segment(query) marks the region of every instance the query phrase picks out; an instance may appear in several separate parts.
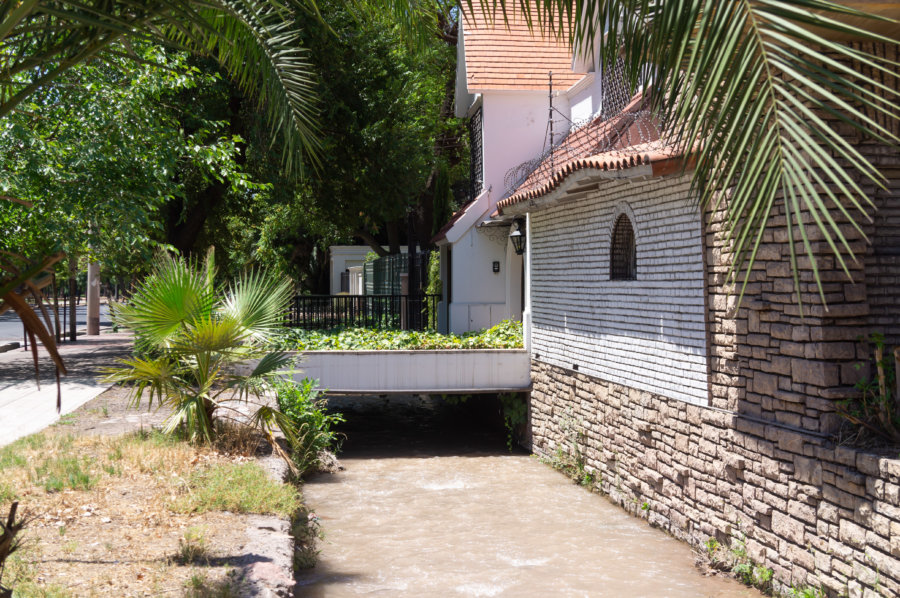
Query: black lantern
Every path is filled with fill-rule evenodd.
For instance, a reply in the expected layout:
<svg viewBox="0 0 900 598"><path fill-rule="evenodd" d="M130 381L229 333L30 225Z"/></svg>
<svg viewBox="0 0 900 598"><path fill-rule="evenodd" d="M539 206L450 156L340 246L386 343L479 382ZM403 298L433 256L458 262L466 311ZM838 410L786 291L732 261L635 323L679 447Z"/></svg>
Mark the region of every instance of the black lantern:
<svg viewBox="0 0 900 598"><path fill-rule="evenodd" d="M521 255L524 253L525 245L524 220L516 220L512 231L509 236L517 255Z"/></svg>

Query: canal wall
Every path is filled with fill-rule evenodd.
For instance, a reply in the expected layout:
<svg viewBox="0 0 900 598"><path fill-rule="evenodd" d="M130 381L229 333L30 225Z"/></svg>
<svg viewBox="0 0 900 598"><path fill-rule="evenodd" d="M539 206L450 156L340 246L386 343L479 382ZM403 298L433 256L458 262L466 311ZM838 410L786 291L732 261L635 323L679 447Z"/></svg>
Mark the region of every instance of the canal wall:
<svg viewBox="0 0 900 598"><path fill-rule="evenodd" d="M824 437L719 409L694 405L551 365L534 362L530 414L531 450L551 460L560 454L579 454L586 472L591 473L599 488L620 506L699 549L712 537L725 544L734 538L744 538L752 561L773 569L776 579L788 585L821 587L831 594L861 596L864 589L882 596L900 595L900 461L834 445Z"/></svg>

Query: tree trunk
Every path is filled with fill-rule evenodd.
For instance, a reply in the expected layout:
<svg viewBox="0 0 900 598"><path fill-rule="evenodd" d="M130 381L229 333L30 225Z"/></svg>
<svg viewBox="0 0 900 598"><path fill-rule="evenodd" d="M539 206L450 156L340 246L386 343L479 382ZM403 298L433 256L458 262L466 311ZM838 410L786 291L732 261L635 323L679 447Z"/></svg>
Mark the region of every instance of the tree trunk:
<svg viewBox="0 0 900 598"><path fill-rule="evenodd" d="M73 342L77 340L77 334L76 317L77 317L75 300L77 292L77 256L70 253L68 262L69 274L68 284L69 288L69 340Z"/></svg>
<svg viewBox="0 0 900 598"><path fill-rule="evenodd" d="M389 255L388 251L384 249L374 236L369 232L362 230L355 230L354 235L371 247L374 252L381 257Z"/></svg>
<svg viewBox="0 0 900 598"><path fill-rule="evenodd" d="M389 252L391 254L398 254L401 252L400 247L400 228L398 220L393 220L386 223L386 231L388 236Z"/></svg>

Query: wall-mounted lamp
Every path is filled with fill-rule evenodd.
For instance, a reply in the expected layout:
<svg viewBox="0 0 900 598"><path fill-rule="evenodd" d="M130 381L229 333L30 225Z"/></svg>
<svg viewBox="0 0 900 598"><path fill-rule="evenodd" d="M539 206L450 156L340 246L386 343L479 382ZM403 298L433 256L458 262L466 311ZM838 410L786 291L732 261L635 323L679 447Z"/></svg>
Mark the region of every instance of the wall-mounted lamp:
<svg viewBox="0 0 900 598"><path fill-rule="evenodd" d="M524 233L525 222L521 218L514 221L509 237L513 245L516 254L521 256L524 252L525 246L525 231Z"/></svg>

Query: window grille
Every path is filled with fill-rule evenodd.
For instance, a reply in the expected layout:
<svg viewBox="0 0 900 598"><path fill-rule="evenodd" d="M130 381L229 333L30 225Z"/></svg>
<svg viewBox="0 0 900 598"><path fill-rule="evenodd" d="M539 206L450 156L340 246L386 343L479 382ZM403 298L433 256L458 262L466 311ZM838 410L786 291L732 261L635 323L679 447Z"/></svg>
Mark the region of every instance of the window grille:
<svg viewBox="0 0 900 598"><path fill-rule="evenodd" d="M482 108L480 106L468 121L468 133L470 153L470 160L469 195L468 200L472 200L481 193L483 186L483 154L482 150L483 138L482 132L483 122Z"/></svg>
<svg viewBox="0 0 900 598"><path fill-rule="evenodd" d="M634 230L627 215L621 214L616 220L611 241L610 254L610 280L636 280L636 251Z"/></svg>

